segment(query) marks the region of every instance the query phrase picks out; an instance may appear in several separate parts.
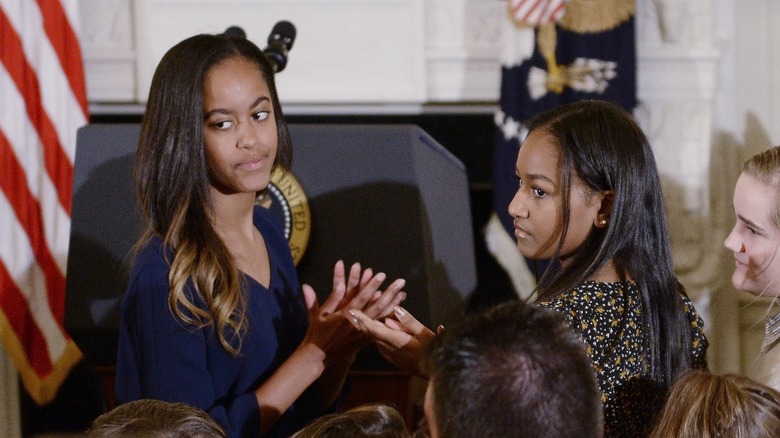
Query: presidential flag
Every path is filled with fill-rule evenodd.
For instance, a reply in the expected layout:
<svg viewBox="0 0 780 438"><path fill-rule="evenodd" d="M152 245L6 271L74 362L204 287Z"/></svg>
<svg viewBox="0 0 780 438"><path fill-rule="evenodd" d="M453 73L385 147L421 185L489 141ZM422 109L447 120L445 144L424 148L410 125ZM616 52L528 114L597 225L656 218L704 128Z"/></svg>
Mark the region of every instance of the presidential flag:
<svg viewBox="0 0 780 438"><path fill-rule="evenodd" d="M501 66L501 87L499 109L495 115L496 133L494 144L494 205L495 213L486 230L486 242L491 252L512 277L516 291L522 296L528 296L544 266L527 263L517 251L514 240L514 228L507 208L517 189L514 166L521 143L525 136L524 122L537 113L581 99L597 99L611 101L632 112L636 104L636 61L634 16L635 8L634 0L507 0L508 12L503 39Z"/></svg>
<svg viewBox="0 0 780 438"><path fill-rule="evenodd" d="M69 240L74 156L77 129L87 123L88 115L83 67L75 25L78 21L78 0L0 0L0 341L18 370L25 389L37 403L44 404L52 400L71 369L81 358L81 353L63 328L66 263Z"/></svg>

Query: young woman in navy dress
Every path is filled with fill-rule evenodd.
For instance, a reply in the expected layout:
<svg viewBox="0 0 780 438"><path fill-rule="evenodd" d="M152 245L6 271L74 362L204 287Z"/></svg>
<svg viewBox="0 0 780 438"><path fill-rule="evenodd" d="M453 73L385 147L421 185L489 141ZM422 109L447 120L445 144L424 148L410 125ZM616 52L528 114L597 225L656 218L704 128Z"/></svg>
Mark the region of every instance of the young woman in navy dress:
<svg viewBox="0 0 780 438"><path fill-rule="evenodd" d="M205 410L226 429L230 437L265 436L287 437L326 410L337 400L354 357L367 341L345 316L349 310L360 310L374 317L382 317L404 298L402 279L379 291L385 277L354 264L347 274L342 261L335 264L332 292L320 308L313 288L299 285L289 246L274 215L255 203L256 194L268 186L273 168L289 168L292 148L275 87L273 67L260 49L246 38L222 35L198 35L180 42L165 54L155 72L141 130L134 175L140 206L148 227L137 245L133 269L122 305L117 370L116 392L119 403L145 398L186 403Z"/></svg>

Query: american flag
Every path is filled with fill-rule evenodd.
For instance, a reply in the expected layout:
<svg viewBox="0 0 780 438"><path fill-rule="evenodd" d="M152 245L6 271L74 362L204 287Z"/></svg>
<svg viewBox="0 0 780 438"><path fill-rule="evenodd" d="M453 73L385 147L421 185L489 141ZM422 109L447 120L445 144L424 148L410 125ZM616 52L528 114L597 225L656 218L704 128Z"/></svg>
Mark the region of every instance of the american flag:
<svg viewBox="0 0 780 438"><path fill-rule="evenodd" d="M565 4L565 0L509 0L510 15L515 22L531 25L537 25L557 21L564 14Z"/></svg>
<svg viewBox="0 0 780 438"><path fill-rule="evenodd" d="M18 370L25 389L37 403L44 404L52 400L72 367L80 361L82 355L63 327L67 252L69 243L73 165L77 129L87 123L88 115L82 59L75 26L78 22L78 0L0 0L0 340Z"/></svg>

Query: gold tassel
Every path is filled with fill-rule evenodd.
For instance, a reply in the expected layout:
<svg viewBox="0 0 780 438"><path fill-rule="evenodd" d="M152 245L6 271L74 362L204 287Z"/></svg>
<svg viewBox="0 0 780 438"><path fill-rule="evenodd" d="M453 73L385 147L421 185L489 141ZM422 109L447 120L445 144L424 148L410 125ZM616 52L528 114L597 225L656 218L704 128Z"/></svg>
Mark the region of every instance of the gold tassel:
<svg viewBox="0 0 780 438"><path fill-rule="evenodd" d="M547 89L558 94L562 93L566 84L566 80L560 67L557 63L555 54L557 42L557 33L554 22L540 25L538 29L537 42L539 49L547 64L547 76L546 85Z"/></svg>

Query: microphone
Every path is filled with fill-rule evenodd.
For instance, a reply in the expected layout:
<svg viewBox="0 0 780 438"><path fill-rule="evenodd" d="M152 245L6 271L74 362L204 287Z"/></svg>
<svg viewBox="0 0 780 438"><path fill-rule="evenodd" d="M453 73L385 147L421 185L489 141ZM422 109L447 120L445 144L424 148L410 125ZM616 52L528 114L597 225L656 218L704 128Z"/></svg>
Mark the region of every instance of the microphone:
<svg viewBox="0 0 780 438"><path fill-rule="evenodd" d="M271 61L274 67L276 73L280 72L286 67L289 51L292 47L296 36L296 29L294 25L288 21L279 21L274 26L268 38L268 45L262 50Z"/></svg>
<svg viewBox="0 0 780 438"><path fill-rule="evenodd" d="M269 58L276 74L281 71L286 67L289 49L291 49L296 36L296 30L294 25L288 21L279 21L274 26L268 38L268 44L263 50L264 54ZM235 26L229 26L222 34L232 38L246 38L246 33L241 27Z"/></svg>
<svg viewBox="0 0 780 438"><path fill-rule="evenodd" d="M223 33L225 36L233 38L246 38L246 34L244 30L240 27L236 26L229 26Z"/></svg>

